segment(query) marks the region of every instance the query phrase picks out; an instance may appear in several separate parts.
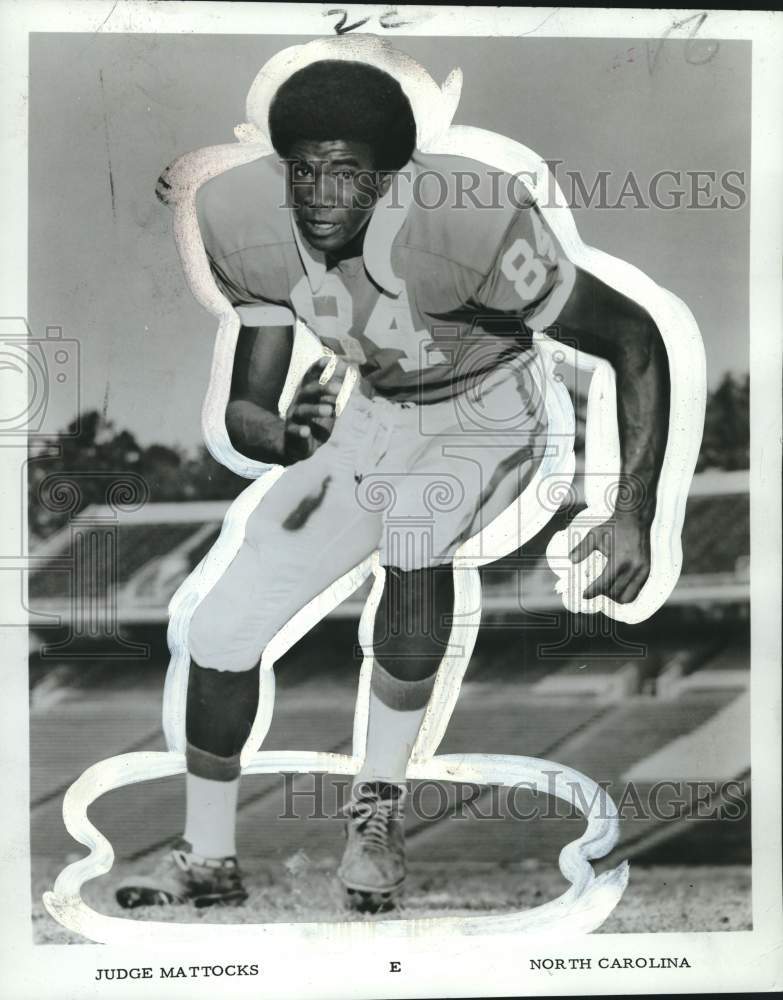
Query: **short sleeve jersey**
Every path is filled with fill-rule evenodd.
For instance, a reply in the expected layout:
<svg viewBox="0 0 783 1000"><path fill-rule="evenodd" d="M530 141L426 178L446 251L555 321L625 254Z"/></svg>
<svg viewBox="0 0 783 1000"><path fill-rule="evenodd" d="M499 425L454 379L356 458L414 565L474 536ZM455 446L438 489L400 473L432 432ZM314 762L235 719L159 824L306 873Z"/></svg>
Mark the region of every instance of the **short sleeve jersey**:
<svg viewBox="0 0 783 1000"><path fill-rule="evenodd" d="M274 157L264 157L226 171L204 183L196 196L199 226L215 279L246 325L253 325L253 307L270 303L283 306L308 326L326 347L355 364L377 393L399 401L435 402L464 391L470 381L530 347L531 332L554 324L573 287L574 270L530 196L516 179L477 161L460 157L416 154L376 206L365 236L363 257L342 260L332 267L303 240L287 203L285 171Z"/></svg>

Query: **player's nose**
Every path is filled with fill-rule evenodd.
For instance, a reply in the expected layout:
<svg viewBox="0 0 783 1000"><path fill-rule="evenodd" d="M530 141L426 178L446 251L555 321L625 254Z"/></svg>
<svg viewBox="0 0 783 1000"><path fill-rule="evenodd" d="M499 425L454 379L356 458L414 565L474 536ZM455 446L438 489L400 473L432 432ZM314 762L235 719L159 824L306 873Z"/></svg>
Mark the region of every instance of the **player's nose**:
<svg viewBox="0 0 783 1000"><path fill-rule="evenodd" d="M332 208L337 207L337 186L334 178L324 172L320 172L316 175L313 189L314 203L315 207Z"/></svg>

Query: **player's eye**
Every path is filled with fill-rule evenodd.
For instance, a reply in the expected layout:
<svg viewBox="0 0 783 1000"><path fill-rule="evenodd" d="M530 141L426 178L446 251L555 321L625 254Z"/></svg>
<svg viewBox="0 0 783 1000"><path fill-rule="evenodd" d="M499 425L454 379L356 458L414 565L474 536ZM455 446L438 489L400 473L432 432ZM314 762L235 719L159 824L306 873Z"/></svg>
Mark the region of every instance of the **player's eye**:
<svg viewBox="0 0 783 1000"><path fill-rule="evenodd" d="M343 168L335 171L334 176L341 180L351 180L354 176L354 170L347 168Z"/></svg>
<svg viewBox="0 0 783 1000"><path fill-rule="evenodd" d="M302 179L312 177L313 173L312 169L308 164L298 163L293 165L293 170L292 172L295 179Z"/></svg>

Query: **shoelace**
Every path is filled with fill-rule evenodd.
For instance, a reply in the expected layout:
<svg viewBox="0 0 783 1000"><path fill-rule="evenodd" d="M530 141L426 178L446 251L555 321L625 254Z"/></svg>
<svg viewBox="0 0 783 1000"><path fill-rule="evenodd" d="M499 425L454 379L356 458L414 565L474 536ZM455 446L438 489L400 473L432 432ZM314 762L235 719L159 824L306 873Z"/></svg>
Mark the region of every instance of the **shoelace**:
<svg viewBox="0 0 783 1000"><path fill-rule="evenodd" d="M384 852L388 846L389 832L396 803L394 799L383 799L375 796L369 799L363 799L350 803L346 808L345 812L356 824L358 829L362 831L364 848L370 851Z"/></svg>

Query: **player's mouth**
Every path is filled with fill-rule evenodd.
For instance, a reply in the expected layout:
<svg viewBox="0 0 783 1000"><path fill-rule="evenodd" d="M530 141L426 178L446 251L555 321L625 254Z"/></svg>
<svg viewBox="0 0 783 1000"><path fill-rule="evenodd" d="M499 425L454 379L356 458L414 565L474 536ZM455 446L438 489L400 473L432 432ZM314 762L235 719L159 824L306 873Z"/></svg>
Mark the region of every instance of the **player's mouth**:
<svg viewBox="0 0 783 1000"><path fill-rule="evenodd" d="M307 236L322 239L333 235L341 229L341 223L333 220L323 219L312 219L304 218L302 221L302 226Z"/></svg>

